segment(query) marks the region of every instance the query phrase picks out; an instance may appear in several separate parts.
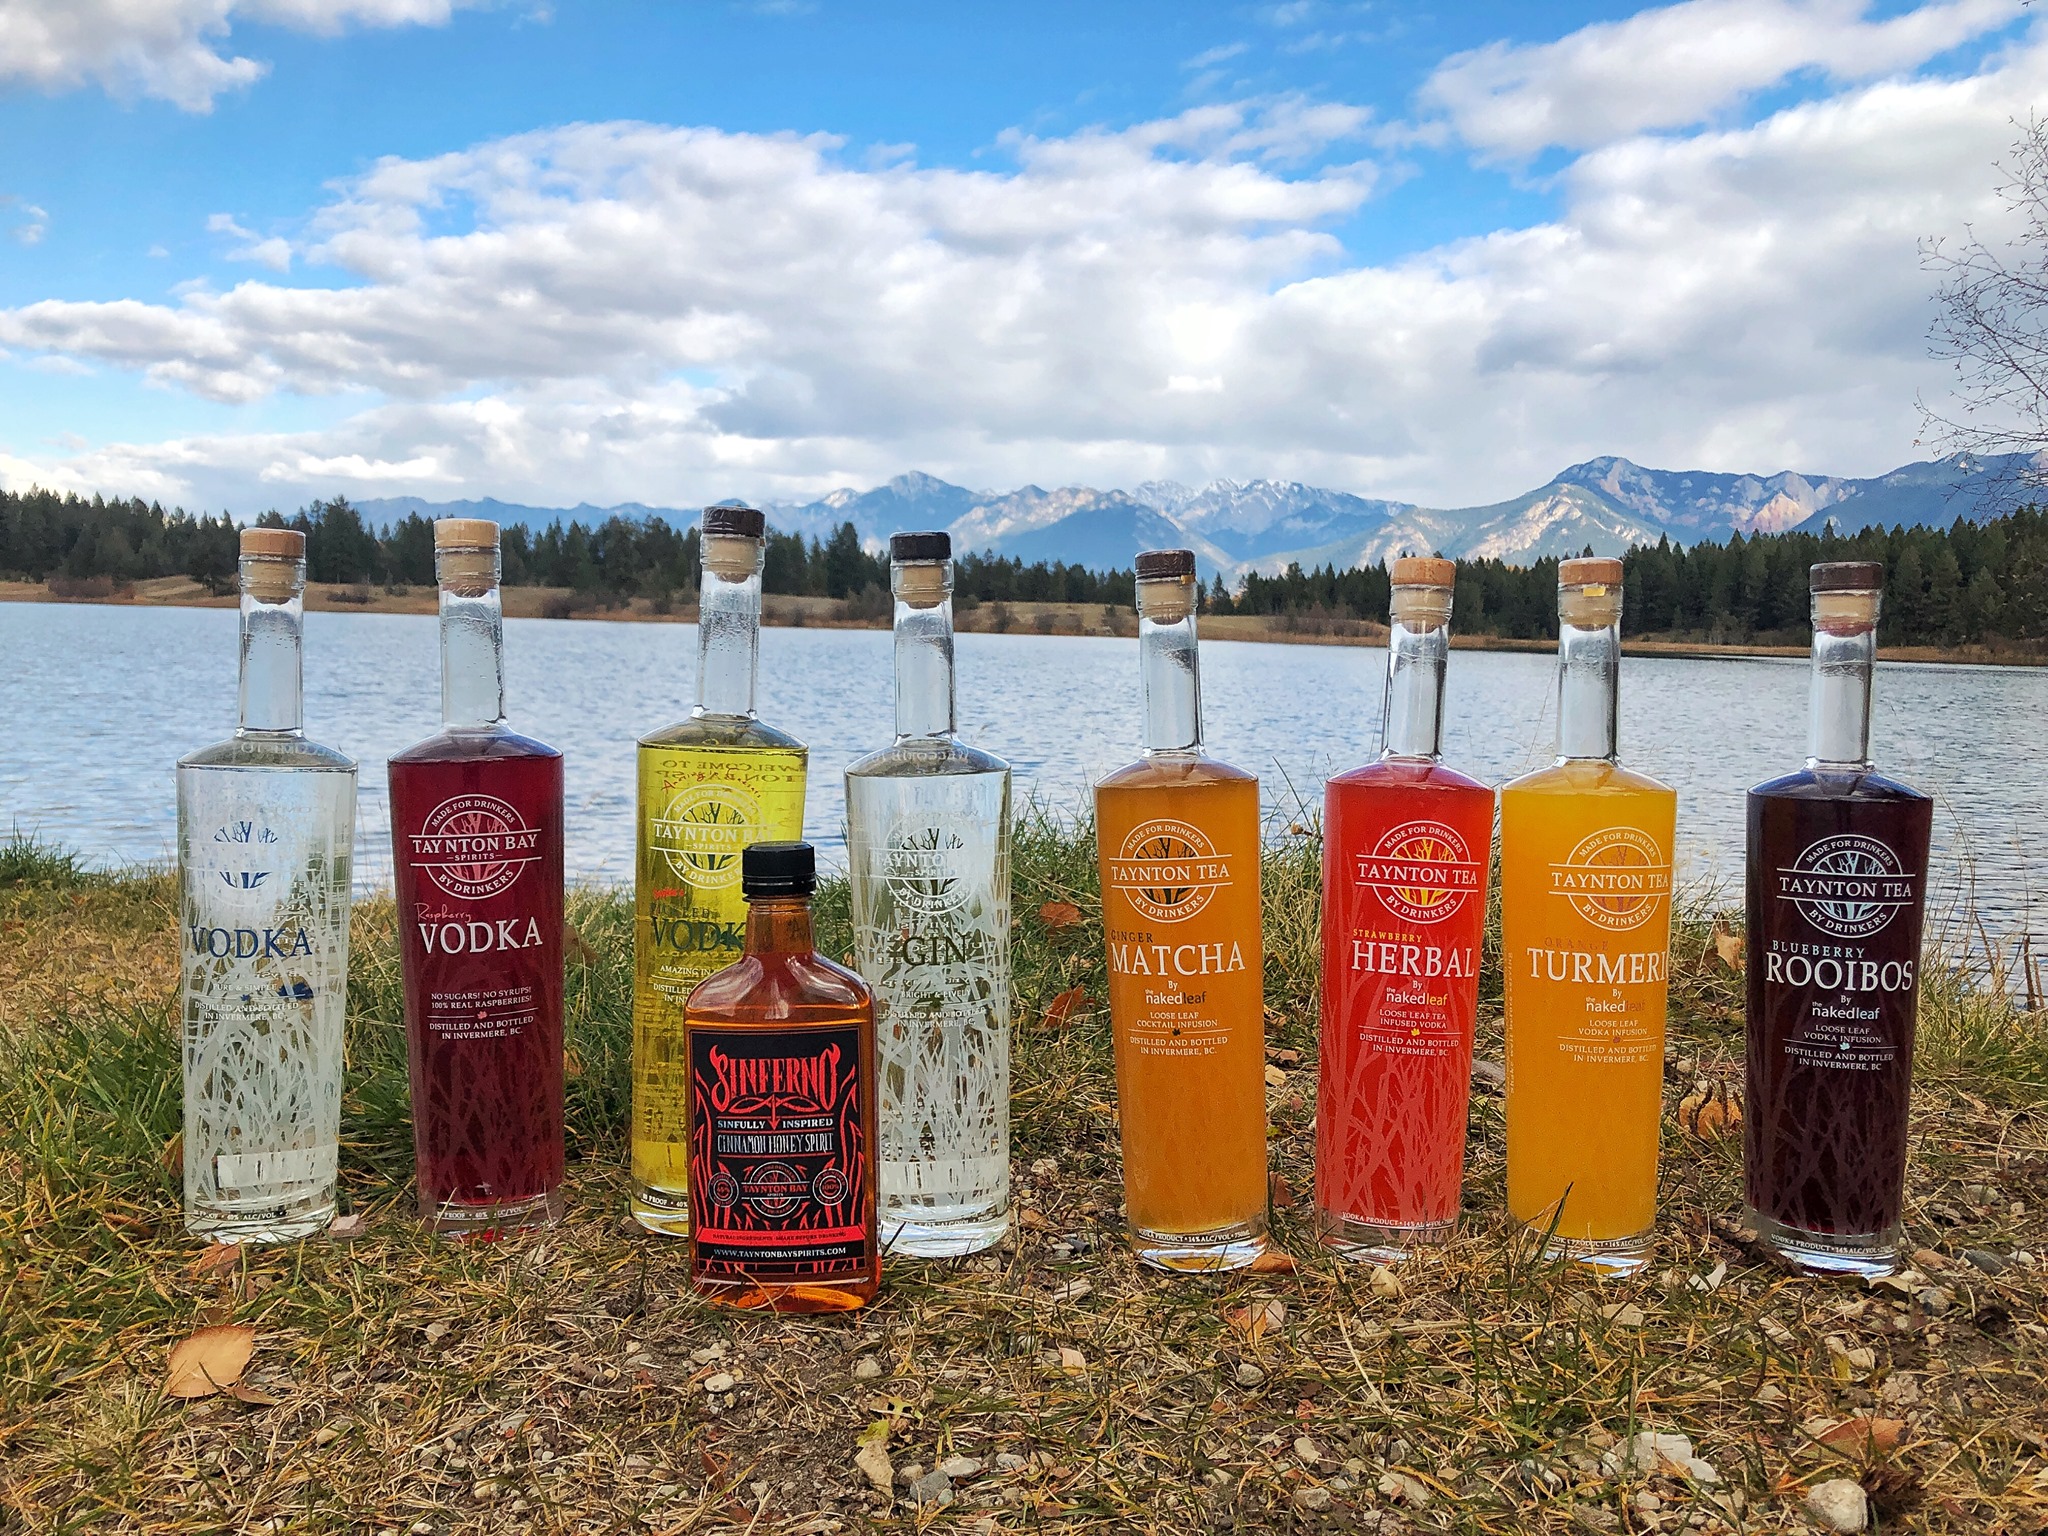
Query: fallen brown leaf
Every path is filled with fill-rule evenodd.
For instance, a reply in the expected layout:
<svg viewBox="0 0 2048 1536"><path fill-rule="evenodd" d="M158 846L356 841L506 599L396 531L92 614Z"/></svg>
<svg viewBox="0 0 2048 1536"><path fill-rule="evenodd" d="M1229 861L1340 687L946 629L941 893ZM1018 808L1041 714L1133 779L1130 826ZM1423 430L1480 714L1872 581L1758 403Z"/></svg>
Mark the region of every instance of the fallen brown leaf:
<svg viewBox="0 0 2048 1536"><path fill-rule="evenodd" d="M1053 900L1040 906L1039 915L1043 924L1050 929L1059 930L1080 924L1084 917L1079 907L1071 903Z"/></svg>
<svg viewBox="0 0 2048 1536"><path fill-rule="evenodd" d="M1745 941L1744 936L1733 931L1725 917L1717 916L1713 925L1710 941L1710 951L1730 970L1739 973L1745 969Z"/></svg>
<svg viewBox="0 0 2048 1536"><path fill-rule="evenodd" d="M160 1154L160 1161L163 1167L173 1175L182 1176L183 1166L184 1134L182 1130L169 1137Z"/></svg>
<svg viewBox="0 0 2048 1536"><path fill-rule="evenodd" d="M242 1249L238 1244L213 1243L191 1263L189 1271L194 1277L202 1277L235 1267L242 1255Z"/></svg>
<svg viewBox="0 0 2048 1536"><path fill-rule="evenodd" d="M563 942L565 964L587 966L595 964L598 958L595 950L582 936L573 924L565 920Z"/></svg>
<svg viewBox="0 0 2048 1536"><path fill-rule="evenodd" d="M1060 1368L1067 1375L1080 1375L1085 1373L1087 1366L1086 1358L1080 1350L1064 1346L1059 1349Z"/></svg>
<svg viewBox="0 0 2048 1536"><path fill-rule="evenodd" d="M1297 1202L1297 1196L1284 1175L1278 1172L1274 1172L1269 1175L1269 1201L1275 1209L1285 1209L1293 1207Z"/></svg>
<svg viewBox="0 0 2048 1536"><path fill-rule="evenodd" d="M338 1241L351 1240L362 1235L367 1227L367 1213L356 1212L345 1215L339 1215L331 1219L328 1230L329 1237Z"/></svg>
<svg viewBox="0 0 2048 1536"><path fill-rule="evenodd" d="M1702 1140L1715 1140L1738 1131L1742 1123L1743 1114L1740 1096L1723 1081L1697 1083L1693 1092L1684 1098L1678 1108L1677 1117L1682 1128Z"/></svg>
<svg viewBox="0 0 2048 1536"><path fill-rule="evenodd" d="M1889 1453L1897 1447L1906 1429L1906 1423L1901 1420L1859 1415L1842 1421L1819 1435L1820 1442L1839 1452L1851 1455L1860 1455Z"/></svg>
<svg viewBox="0 0 2048 1536"><path fill-rule="evenodd" d="M1251 1273L1295 1274L1299 1267L1295 1259L1283 1250L1269 1247L1258 1255L1248 1268Z"/></svg>
<svg viewBox="0 0 2048 1536"><path fill-rule="evenodd" d="M260 1388L239 1380L227 1388L228 1395L246 1404L253 1406L276 1406L281 1400Z"/></svg>
<svg viewBox="0 0 2048 1536"><path fill-rule="evenodd" d="M1044 1019L1046 1027L1056 1028L1064 1025L1077 1009L1084 1009L1089 999L1085 989L1078 985L1059 993L1046 1008Z"/></svg>
<svg viewBox="0 0 2048 1536"><path fill-rule="evenodd" d="M171 1347L164 1390L167 1396L189 1399L211 1396L240 1381L254 1350L254 1329L243 1325L218 1325L200 1329Z"/></svg>
<svg viewBox="0 0 2048 1536"><path fill-rule="evenodd" d="M1018 1220L1021 1228L1034 1231L1048 1231L1053 1229L1053 1223L1035 1208L1025 1207L1020 1209Z"/></svg>
<svg viewBox="0 0 2048 1536"><path fill-rule="evenodd" d="M1283 1326L1288 1312L1284 1303L1276 1298L1243 1307L1227 1309L1224 1314L1225 1322L1252 1344L1258 1343L1268 1332Z"/></svg>

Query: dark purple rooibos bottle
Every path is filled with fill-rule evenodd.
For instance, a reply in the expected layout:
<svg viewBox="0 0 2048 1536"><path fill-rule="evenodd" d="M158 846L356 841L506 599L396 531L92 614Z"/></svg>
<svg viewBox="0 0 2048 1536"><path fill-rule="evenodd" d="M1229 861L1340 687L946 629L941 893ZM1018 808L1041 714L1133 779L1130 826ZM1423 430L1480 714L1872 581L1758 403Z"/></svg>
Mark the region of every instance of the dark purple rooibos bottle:
<svg viewBox="0 0 2048 1536"><path fill-rule="evenodd" d="M563 994L563 760L556 750L504 727L497 526L487 521L445 518L436 524L443 661L443 732L392 758L389 767L396 892L405 988L418 1184L423 1217L437 1230L461 1235L550 1221L562 1214L564 1167Z"/></svg>
<svg viewBox="0 0 2048 1536"><path fill-rule="evenodd" d="M1932 802L1927 796L1875 773L1868 762L1869 704L1883 568L1872 561L1818 564L1811 571L1813 618L1812 750L1805 770L1759 785L1747 797L1748 1018L1745 1178L1750 1217L1765 1242L1805 1269L1876 1275L1898 1268L1904 1240L1901 1211Z"/></svg>

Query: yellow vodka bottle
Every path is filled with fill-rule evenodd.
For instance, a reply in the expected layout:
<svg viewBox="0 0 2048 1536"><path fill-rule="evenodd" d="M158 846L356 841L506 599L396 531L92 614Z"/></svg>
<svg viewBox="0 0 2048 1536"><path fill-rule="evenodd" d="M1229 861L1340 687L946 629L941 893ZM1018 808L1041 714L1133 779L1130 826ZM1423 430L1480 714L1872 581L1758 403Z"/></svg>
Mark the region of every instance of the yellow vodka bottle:
<svg viewBox="0 0 2048 1536"><path fill-rule="evenodd" d="M717 506L704 512L699 617L699 702L689 719L639 741L635 895L635 960L631 1162L633 1215L648 1229L681 1236L689 1231L685 1005L695 984L741 957L746 919L740 884L741 853L752 842L801 839L808 753L803 744L754 717L764 520L759 510Z"/></svg>
<svg viewBox="0 0 2048 1536"><path fill-rule="evenodd" d="M1560 567L1559 760L1512 782L1501 793L1503 963L1506 987L1508 1203L1512 1217L1553 1235L1551 1248L1603 1269L1628 1272L1646 1263L1654 1226L1667 996L1675 791L1616 764L1615 716L1622 567L1617 559L1566 560Z"/></svg>

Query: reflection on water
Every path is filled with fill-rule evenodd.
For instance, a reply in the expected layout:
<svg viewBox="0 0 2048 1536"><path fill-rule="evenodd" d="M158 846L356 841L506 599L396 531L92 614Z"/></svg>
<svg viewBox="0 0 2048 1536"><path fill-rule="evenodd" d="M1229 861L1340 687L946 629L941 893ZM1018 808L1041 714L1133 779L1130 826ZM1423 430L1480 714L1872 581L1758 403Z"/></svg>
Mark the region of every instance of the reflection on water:
<svg viewBox="0 0 2048 1536"><path fill-rule="evenodd" d="M233 611L0 604L0 819L110 866L171 858L176 834L172 766L179 755L233 731L237 623ZM1998 934L2044 929L2030 896L2048 788L2040 757L2048 671L2017 669L1884 666L1879 674L1874 752L1887 771L1937 795L1938 901L1966 898ZM505 627L512 723L567 753L571 877L622 882L631 876L634 738L687 714L694 692L696 630L688 625L511 619ZM1745 787L1798 765L1805 749L1807 673L1800 659L1629 659L1622 678L1622 757L1679 788L1681 870L1738 904ZM959 729L1016 765L1020 792L1062 813L1080 806L1092 780L1135 754L1140 739L1135 639L961 635ZM1211 642L1202 651L1209 750L1262 775L1269 809L1286 820L1318 805L1321 780L1377 749L1384 652L1374 649ZM390 864L385 758L438 727L438 648L433 617L315 614L305 621L308 732L362 762L358 857L366 881L387 882ZM761 714L811 744L809 833L830 851L841 844L843 765L892 733L890 635L881 631L769 629L761 636ZM1554 721L1553 664L1540 654L1453 653L1445 751L1455 765L1495 784L1549 759Z"/></svg>

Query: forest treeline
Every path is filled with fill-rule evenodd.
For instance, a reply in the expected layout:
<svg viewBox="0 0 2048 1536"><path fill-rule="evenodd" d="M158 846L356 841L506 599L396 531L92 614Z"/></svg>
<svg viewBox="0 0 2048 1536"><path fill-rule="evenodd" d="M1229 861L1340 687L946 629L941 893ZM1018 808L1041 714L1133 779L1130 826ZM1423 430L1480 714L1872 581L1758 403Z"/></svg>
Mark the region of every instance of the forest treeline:
<svg viewBox="0 0 2048 1536"><path fill-rule="evenodd" d="M1807 567L1819 560L1877 559L1887 566L1884 638L1891 643L1930 645L2048 640L2048 514L2027 507L1982 524L1882 529L1846 536L1793 533L1638 547L1626 555L1627 630L1726 643L1795 639L1808 623ZM194 515L142 501L0 491L0 576L82 593L155 577L187 576L220 593L233 589L237 530L225 516ZM654 519L505 527L502 550L505 583L566 589L600 609L642 596L660 608L694 602L699 554L697 530ZM432 522L416 514L379 529L338 497L291 514L265 513L258 522L306 532L310 580L347 585L426 586L434 582ZM1389 592L1385 567L1325 568L1250 576L1235 594L1213 581L1204 596L1209 611L1277 616L1300 627L1385 619ZM887 558L866 552L850 522L822 540L771 532L763 584L769 593L831 597L873 617L887 614ZM1521 568L1494 560L1458 561L1455 621L1459 633L1533 639L1556 635L1555 559ZM956 599L967 608L982 602L1064 602L1126 606L1133 600L1132 574L969 554L956 562Z"/></svg>

